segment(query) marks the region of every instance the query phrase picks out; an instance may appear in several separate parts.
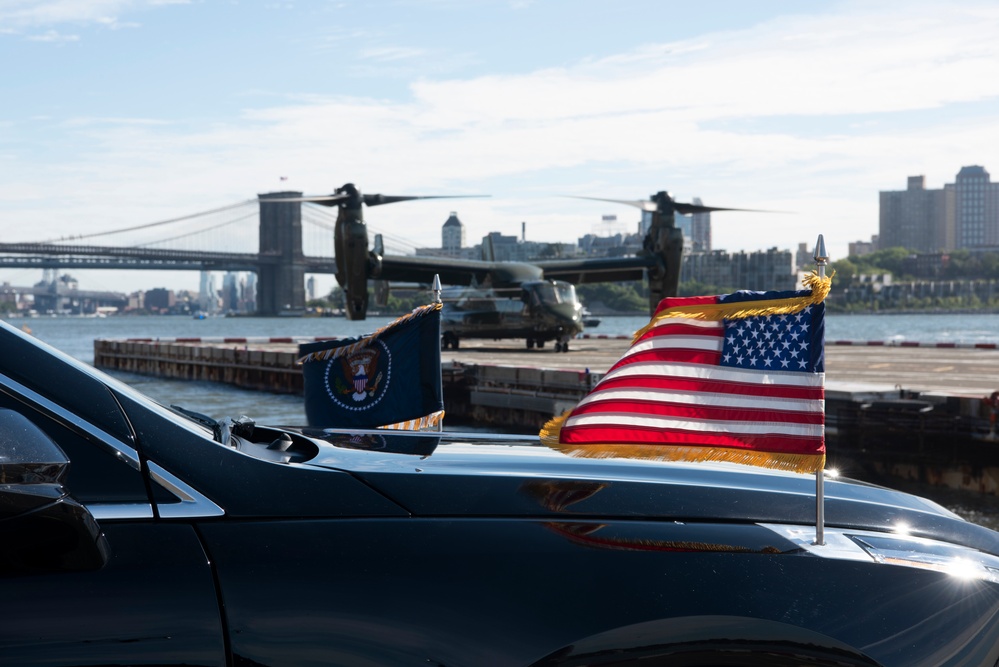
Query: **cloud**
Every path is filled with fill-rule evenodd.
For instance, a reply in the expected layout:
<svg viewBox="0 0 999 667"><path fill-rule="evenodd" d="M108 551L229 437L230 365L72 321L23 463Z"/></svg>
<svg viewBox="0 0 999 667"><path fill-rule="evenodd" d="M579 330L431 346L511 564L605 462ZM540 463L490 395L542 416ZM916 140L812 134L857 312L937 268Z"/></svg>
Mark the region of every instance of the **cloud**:
<svg viewBox="0 0 999 667"><path fill-rule="evenodd" d="M79 35L69 35L61 34L53 30L49 30L44 33L31 35L26 37L29 41L53 43L60 43L75 42L80 40Z"/></svg>
<svg viewBox="0 0 999 667"><path fill-rule="evenodd" d="M133 7L136 3L129 0L7 0L0 4L0 22L21 27L32 27L47 26L68 23L88 23L101 21Z"/></svg>
<svg viewBox="0 0 999 667"><path fill-rule="evenodd" d="M426 54L425 50L417 48L403 47L390 47L379 47L363 49L359 52L358 57L363 60L370 60L380 62L389 62L403 60L408 60L422 56Z"/></svg>
<svg viewBox="0 0 999 667"><path fill-rule="evenodd" d="M710 205L795 211L795 215L719 214L714 218L716 245L732 250L810 243L822 231L835 255L842 256L847 242L877 234L877 190L904 188L906 175L927 174L928 187L943 187L964 163L999 166L999 147L985 138L999 135L999 81L992 70L999 59L999 12L987 4L851 3L836 4L822 13L778 17L745 30L699 35L689 40L643 45L607 57L583 59L559 68L458 78L416 78L394 98L310 94L287 98L285 104L251 107L223 123L203 124L194 119L81 118L61 126L67 137L65 159L42 168L49 183L59 183L63 200L82 210L113 206L102 220L130 224L213 207L271 189L290 187L276 179L290 174L294 187L317 194L351 180L367 190L395 194L492 193L494 199L381 207L372 216L382 228L433 244L450 207L457 206L473 240L496 228L507 233L526 220L533 239L554 240L590 231L585 221L611 211L601 205L557 198L562 193L633 199L667 188L684 201L699 195ZM419 48L385 47L359 52L374 64L437 57ZM121 2L91 3L93 17L120 7ZM20 186L9 179L0 194Z"/></svg>

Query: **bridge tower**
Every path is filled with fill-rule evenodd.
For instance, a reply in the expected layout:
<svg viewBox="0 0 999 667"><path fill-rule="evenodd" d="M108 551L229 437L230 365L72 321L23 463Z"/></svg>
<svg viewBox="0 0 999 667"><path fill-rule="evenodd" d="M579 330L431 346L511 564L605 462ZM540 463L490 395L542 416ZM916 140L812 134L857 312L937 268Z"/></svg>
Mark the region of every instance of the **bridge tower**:
<svg viewBox="0 0 999 667"><path fill-rule="evenodd" d="M303 259L301 213L301 201L271 202L267 200L301 197L303 192L288 191L258 194L260 217L259 234L259 252L262 260L258 277L258 313L263 316L301 314L305 308L305 265Z"/></svg>

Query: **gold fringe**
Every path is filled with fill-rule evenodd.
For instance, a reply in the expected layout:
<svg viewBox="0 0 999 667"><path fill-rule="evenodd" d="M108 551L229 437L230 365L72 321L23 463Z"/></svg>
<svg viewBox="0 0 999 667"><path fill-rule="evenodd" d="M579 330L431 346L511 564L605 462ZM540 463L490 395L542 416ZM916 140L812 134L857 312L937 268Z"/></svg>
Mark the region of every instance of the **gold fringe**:
<svg viewBox="0 0 999 667"><path fill-rule="evenodd" d="M718 321L724 319L740 319L757 316L784 315L795 314L810 306L819 304L827 297L831 288L831 280L835 272L827 277L820 277L814 271L804 277L803 285L811 289L811 295L779 299L773 299L727 303L705 304L673 307L655 314L649 323L634 333L633 344L662 321L669 318L684 318L709 321Z"/></svg>
<svg viewBox="0 0 999 667"><path fill-rule="evenodd" d="M420 431L438 427L442 422L444 417L445 411L441 410L422 417L386 425L379 426L378 429L395 430L405 430Z"/></svg>
<svg viewBox="0 0 999 667"><path fill-rule="evenodd" d="M342 356L352 354L358 350L368 346L379 337L395 327L412 320L426 315L442 308L442 303L433 303L415 308L412 312L402 316L365 337L350 345L314 352L297 359L298 364L338 358Z"/></svg>
<svg viewBox="0 0 999 667"><path fill-rule="evenodd" d="M564 422L571 414L571 410L567 410L563 414L550 419L541 429L539 433L539 438L542 444L551 447L559 448L559 439L562 426Z"/></svg>
<svg viewBox="0 0 999 667"><path fill-rule="evenodd" d="M678 462L701 462L708 461L733 463L801 473L813 473L824 469L825 454L789 454L718 447L708 447L644 444L586 444L570 445L558 444L555 448L571 456L589 458L631 458Z"/></svg>

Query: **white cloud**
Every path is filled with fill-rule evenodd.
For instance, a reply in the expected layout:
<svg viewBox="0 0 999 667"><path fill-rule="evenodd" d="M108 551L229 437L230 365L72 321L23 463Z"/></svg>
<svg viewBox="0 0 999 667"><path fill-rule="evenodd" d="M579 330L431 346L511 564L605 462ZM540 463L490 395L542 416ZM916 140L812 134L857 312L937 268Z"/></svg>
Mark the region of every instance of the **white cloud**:
<svg viewBox="0 0 999 667"><path fill-rule="evenodd" d="M99 22L135 6L136 2L129 0L5 0L0 3L0 23L25 27L34 27L65 23L80 23Z"/></svg>
<svg viewBox="0 0 999 667"><path fill-rule="evenodd" d="M43 33L26 36L29 41L53 43L63 43L79 41L79 35L66 35L53 30L50 30Z"/></svg>
<svg viewBox="0 0 999 667"><path fill-rule="evenodd" d="M406 47L396 47L389 46L385 47L378 47L363 49L359 52L359 58L379 62L387 62L403 60L407 60L423 56L426 52L422 49Z"/></svg>
<svg viewBox="0 0 999 667"><path fill-rule="evenodd" d="M380 207L369 215L376 225L425 245L435 243L447 212L457 207L473 241L493 229L515 234L525 219L532 239L569 239L586 232L608 207L556 197L566 193L634 199L668 187L683 201L699 195L709 205L794 211L794 215L719 214L714 218L716 245L733 250L809 243L822 231L835 256L845 254L846 243L877 233L877 190L903 188L908 175L927 174L928 187L942 187L964 163L999 167L999 145L985 139L999 135L999 82L993 70L999 59L999 12L990 5L877 4L845 3L824 14L777 18L743 31L703 35L681 42L642 45L631 51L567 66L513 74L412 81L407 99L392 100L342 96L302 96L280 105L250 109L226 123L200 127L183 120L81 119L68 126L66 159L27 172L52 184L75 210L102 211L107 227L165 218L246 198L256 192L293 187L317 194L352 180L367 191L401 194L493 193L493 199ZM372 61L391 62L425 55L420 49L384 47L361 53ZM28 187L14 174L1 180L0 197L16 190L48 197L44 187ZM120 10L125 3L91 2L87 21ZM70 16L69 3L45 3L51 15ZM59 224L44 207L36 217L40 224Z"/></svg>

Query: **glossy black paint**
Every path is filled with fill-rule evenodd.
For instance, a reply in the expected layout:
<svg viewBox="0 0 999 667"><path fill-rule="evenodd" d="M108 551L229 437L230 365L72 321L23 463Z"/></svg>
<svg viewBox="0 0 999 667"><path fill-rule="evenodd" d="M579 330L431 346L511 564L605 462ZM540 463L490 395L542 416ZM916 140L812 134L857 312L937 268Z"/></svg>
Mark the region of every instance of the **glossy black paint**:
<svg viewBox="0 0 999 667"><path fill-rule="evenodd" d="M81 569L0 559L0 663L20 665L434 665L461 666L778 665L995 666L999 657L999 585L987 579L956 577L941 571L880 563L855 548L850 557L831 556L773 528L786 523L806 527L814 521L813 477L730 466L573 459L523 438L452 434L339 433L254 426L222 444L206 429L0 323L0 346L18 352L13 363L0 358L0 471L22 432L43 433L57 449L39 454L32 473L14 461L20 476L0 479L0 541L26 542L14 522L40 508L76 507L76 521L91 523L107 550L101 560ZM999 536L921 498L844 480L826 481L828 526L893 534L904 525L910 534L999 556ZM31 367L44 368L48 378L30 376ZM95 395L94 402L72 395L77 390Z"/></svg>

